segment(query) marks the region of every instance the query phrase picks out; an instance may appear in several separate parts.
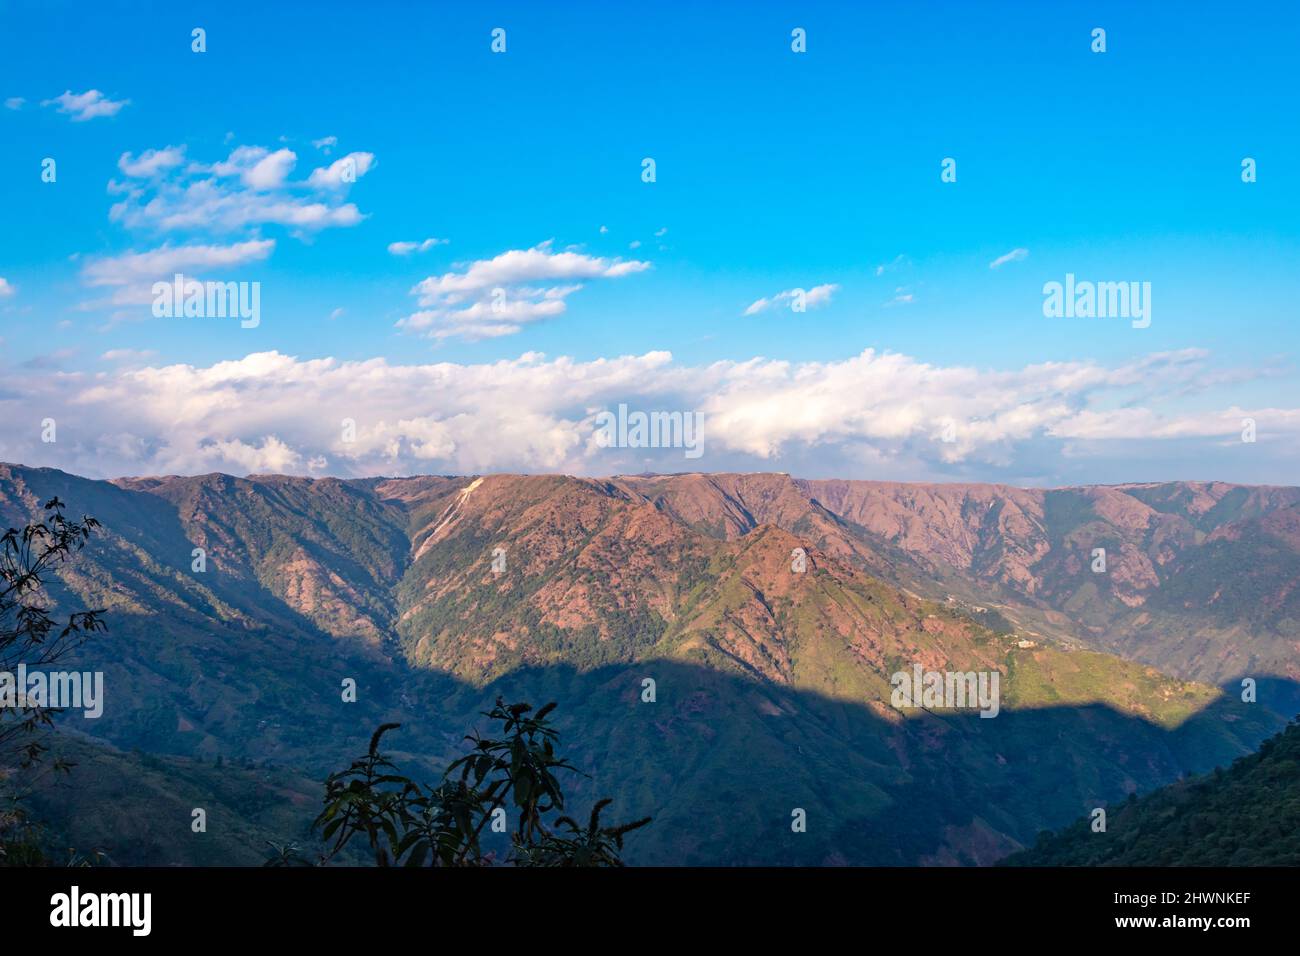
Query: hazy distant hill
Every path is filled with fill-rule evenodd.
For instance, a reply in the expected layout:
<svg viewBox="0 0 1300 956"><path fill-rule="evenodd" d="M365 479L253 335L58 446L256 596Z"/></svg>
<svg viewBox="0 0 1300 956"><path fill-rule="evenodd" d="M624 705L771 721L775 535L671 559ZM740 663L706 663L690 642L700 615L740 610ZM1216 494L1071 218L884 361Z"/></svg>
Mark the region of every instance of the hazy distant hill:
<svg viewBox="0 0 1300 956"><path fill-rule="evenodd" d="M76 728L161 759L248 760L286 779L319 778L357 753L380 720L402 720L401 758L431 770L444 764L492 696L560 701L559 721L588 780L574 781L575 794L610 793L629 817L652 813L657 822L630 846L630 861L665 863L989 863L1092 807L1232 760L1277 730L1296 663L1287 576L1297 553L1288 531L1297 491L1188 484L1043 492L987 486L915 486L866 482L801 482L782 475L693 475L595 480L555 476L323 480L268 476L84 480L52 470L0 465L0 521L21 523L51 494L104 522L105 532L61 579L80 601L107 608L111 631L85 650L84 665L107 672L106 716ZM931 669L997 671L1002 679L1000 716L899 711L889 705L890 675L915 663ZM1279 677L1254 705L1185 679L1190 672L1225 680L1250 666ZM193 793L164 793L166 773L152 787L114 797L169 815ZM1255 589L1243 594L1230 548L1253 539ZM1221 597L1187 583L1182 576L1222 576ZM1089 571L1091 547L1108 548L1107 574ZM808 833L790 833L792 809L807 810ZM342 679L357 680L358 702L341 701ZM1179 680L1140 662L1166 657ZM1202 629L1166 640L1186 616ZM193 773L186 787L218 785L209 773ZM645 679L655 680L657 701L641 702ZM206 571L192 571L193 549L206 551ZM806 553L806 572L792 570L796 548ZM262 806L229 794L229 806Z"/></svg>

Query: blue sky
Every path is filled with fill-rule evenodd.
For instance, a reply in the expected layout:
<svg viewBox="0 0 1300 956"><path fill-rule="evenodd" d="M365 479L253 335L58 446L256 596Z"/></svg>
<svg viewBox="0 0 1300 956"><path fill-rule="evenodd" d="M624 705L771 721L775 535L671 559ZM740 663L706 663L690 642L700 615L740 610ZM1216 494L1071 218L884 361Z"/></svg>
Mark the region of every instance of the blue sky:
<svg viewBox="0 0 1300 956"><path fill-rule="evenodd" d="M1300 300L1300 192L1291 168L1300 14L1290 4L881 3L881 4L0 4L0 366L11 420L0 429L0 457L102 473L263 468L312 472L683 469L679 454L596 455L587 441L592 413L611 403L703 410L711 453L689 467L835 472L849 477L981 478L1025 483L1223 477L1244 481L1291 481L1300 427L1295 303ZM126 257L198 247L243 250L198 278L261 283L261 323L153 318ZM1042 284L1065 277L1152 283L1152 322L1044 318ZM551 314L484 336L450 316L483 294L420 301L417 283L462 287L473 263L496 263L509 297L529 311L551 289ZM193 211L193 195L166 192L211 180L224 209L263 209L261 220L225 222L200 214L183 227L152 214L169 195L172 213ZM442 367L402 411L360 368ZM335 426L301 421L302 408L354 404L365 451L339 446ZM1024 401L975 401L962 440L934 443L935 422L961 410L963 390L1003 389ZM333 360L328 394L284 388L273 403L257 375L296 381L306 362ZM779 305L745 316L749 304L794 288L835 287L804 314ZM24 421L57 404L76 440L37 444ZM307 177L347 156L368 157L355 184L312 190ZM1089 369L1101 385L1040 387L1030 370L1048 363ZM261 400L224 420L210 409L178 419L171 387L217 404ZM228 394L213 394L210 368L273 352ZM475 421L473 389L551 389L550 402L500 398ZM602 360L672 353L629 368L626 377L583 392ZM577 370L548 364L558 379L502 373L483 386L485 369L570 359ZM340 224L297 226L266 211L324 207ZM159 410L122 424L114 396L149 395ZM127 173L151 149L180 157L160 174ZM1233 436L1242 417L1259 419L1260 446L1241 454ZM259 181L243 163L291 151L286 168ZM780 375L786 410L763 407L756 384ZM548 442L501 438L495 453L465 448L486 435L546 433ZM863 381L871 422L860 422L845 382ZM538 250L517 284L501 256ZM389 245L441 239L427 251L392 255ZM878 364L887 353L908 359L915 376ZM940 182L940 160L957 159L957 183ZM1242 157L1258 161L1258 183L1240 180ZM793 53L790 32L807 29L807 54ZM923 392L919 406L898 405L900 388ZM1090 31L1106 29L1106 53L1092 53ZM777 428L757 421L810 405ZM41 182L41 160L55 158L58 180ZM207 30L207 52L191 52L195 26ZM656 160L657 181L641 181L641 160ZM494 28L506 29L507 52L493 55ZM1016 424L1017 407L1033 405L1033 422Z"/></svg>

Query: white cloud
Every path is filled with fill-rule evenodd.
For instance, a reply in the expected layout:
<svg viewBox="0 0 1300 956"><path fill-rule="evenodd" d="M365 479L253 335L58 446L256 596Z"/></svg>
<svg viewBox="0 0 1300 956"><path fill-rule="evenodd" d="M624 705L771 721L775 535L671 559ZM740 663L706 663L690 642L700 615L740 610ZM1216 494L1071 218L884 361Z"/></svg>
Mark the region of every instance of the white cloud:
<svg viewBox="0 0 1300 956"><path fill-rule="evenodd" d="M799 292L803 292L803 302L806 309L812 309L828 304L834 295L841 287L837 284L822 284L805 290L796 288L779 292L772 296L758 299L749 305L743 312L743 316L751 316L779 305L792 304L797 301Z"/></svg>
<svg viewBox="0 0 1300 956"><path fill-rule="evenodd" d="M667 227L663 227L653 233L656 238L661 238L666 235L668 231Z"/></svg>
<svg viewBox="0 0 1300 956"><path fill-rule="evenodd" d="M233 267L268 258L275 246L275 239L249 241L227 245L166 245L141 253L131 253L92 261L83 268L83 276L89 285L96 286L120 285L135 279L151 279L166 278L177 272Z"/></svg>
<svg viewBox="0 0 1300 956"><path fill-rule="evenodd" d="M595 257L572 251L552 252L550 240L526 250L511 250L487 260L478 260L445 275L426 277L411 290L422 309L399 321L398 326L434 339L457 337L473 340L516 334L527 323L557 316L566 311L566 298L582 288L581 280L622 277L651 268L648 261ZM528 283L558 282L562 284L534 286Z"/></svg>
<svg viewBox="0 0 1300 956"><path fill-rule="evenodd" d="M125 106L129 104L130 100L114 101L106 97L99 90L91 89L84 93L74 95L69 89L57 97L42 102L42 106L57 105L61 113L71 115L74 122L86 121L98 117L110 117L115 115Z"/></svg>
<svg viewBox="0 0 1300 956"><path fill-rule="evenodd" d="M297 155L289 149L280 149L261 158L249 169L242 174L242 181L252 189L269 190L282 188L297 161Z"/></svg>
<svg viewBox="0 0 1300 956"><path fill-rule="evenodd" d="M425 252L436 246L449 243L447 239L427 238L421 241L395 241L386 246L389 253L398 256L407 256L415 252Z"/></svg>
<svg viewBox="0 0 1300 956"><path fill-rule="evenodd" d="M103 362L130 362L134 363L143 362L157 355L157 351L151 350L117 349L105 351L100 357Z"/></svg>
<svg viewBox="0 0 1300 956"><path fill-rule="evenodd" d="M331 135L312 141L312 145L316 148L328 154L337 144L338 140L336 136Z"/></svg>
<svg viewBox="0 0 1300 956"><path fill-rule="evenodd" d="M137 159L129 152L123 153L118 162L119 169L127 176L135 178L148 178L181 165L184 161L185 146L175 147L169 146L163 149L146 149Z"/></svg>
<svg viewBox="0 0 1300 956"><path fill-rule="evenodd" d="M620 277L650 269L650 263L646 261L601 258L574 252L551 253L552 240L548 240L530 249L508 251L488 260L477 260L460 271L425 279L415 289L422 297L469 294L498 286L508 286L523 282L562 279L588 279Z"/></svg>
<svg viewBox="0 0 1300 956"><path fill-rule="evenodd" d="M892 306L912 304L914 301L914 294L906 287L896 287L894 298L883 304L887 307Z"/></svg>
<svg viewBox="0 0 1300 956"><path fill-rule="evenodd" d="M240 146L231 153L227 159L206 168L196 164L194 171L210 172L218 177L237 177L242 184L253 190L269 191L283 188L297 161L297 155L291 150L284 148L273 151L261 146Z"/></svg>
<svg viewBox="0 0 1300 956"><path fill-rule="evenodd" d="M0 276L0 298L4 298L13 295L16 290L14 286L8 282L6 278Z"/></svg>
<svg viewBox="0 0 1300 956"><path fill-rule="evenodd" d="M167 150L147 150L137 161L126 154L120 162L124 172L152 167L156 175L147 181L109 182L109 192L125 196L110 208L110 220L133 229L150 229L161 232L238 232L272 224L286 227L298 233L312 233L326 228L355 226L364 218L354 203L340 201L338 190L315 172L306 180L289 180L298 157L292 150L243 145L232 150L226 159L207 165L197 162L181 165L172 163ZM351 154L372 158L356 167L368 169L374 164L372 154ZM162 165L157 164L160 153L168 156Z"/></svg>
<svg viewBox="0 0 1300 956"><path fill-rule="evenodd" d="M598 231L602 234L606 234L609 231L607 226L601 225Z"/></svg>
<svg viewBox="0 0 1300 956"><path fill-rule="evenodd" d="M19 110L22 108L26 101L23 97L12 97L5 99L4 104L5 108L11 110Z"/></svg>
<svg viewBox="0 0 1300 956"><path fill-rule="evenodd" d="M1009 263L1022 261L1028 257L1029 253L1028 249L1022 247L1018 247L996 258L988 264L990 269L997 269L1002 266Z"/></svg>
<svg viewBox="0 0 1300 956"><path fill-rule="evenodd" d="M362 178L373 166L375 162L374 154L367 152L353 152L333 162L327 167L314 169L308 179L308 185L317 189L340 189Z"/></svg>
<svg viewBox="0 0 1300 956"><path fill-rule="evenodd" d="M223 245L194 244L174 246L169 244L144 252L134 252L89 261L82 269L82 280L87 286L114 289L111 298L106 302L89 303L88 307L105 305L122 306L149 304L152 300L151 287L155 281L169 280L178 272L197 279L201 273L217 269L228 269L267 259L275 248L275 240L266 239Z"/></svg>
<svg viewBox="0 0 1300 956"><path fill-rule="evenodd" d="M301 359L270 351L205 366L138 366L134 353L113 354L114 369L95 373L61 372L56 382L37 367L14 370L0 430L5 459L48 464L91 475L272 471L349 475L553 471L595 475L645 470L647 452L599 448L594 441L595 413L626 401L633 409L698 411L703 414L704 458L690 466L710 470L772 470L844 476L855 464L897 477L1043 475L1057 482L1110 453L1114 469L1091 480L1127 481L1151 473L1134 462L1158 460L1163 448L1191 448L1188 458L1216 473L1272 461L1280 474L1293 473L1300 443L1300 408L1251 407L1203 393L1192 412L1183 400L1212 376L1204 352L1160 353L1112 368L1089 362L1046 363L1008 370L930 365L904 355L867 350L839 361L794 363L763 358L688 366L661 352L584 361L531 354L487 364L396 365L384 360ZM48 415L78 421L78 442L43 446L24 423ZM1247 466L1239 453L1242 417L1254 417L1271 440L1254 446ZM669 450L655 460L659 470L682 470L681 452ZM342 444L337 423L345 417L357 421L357 442ZM942 440L948 423L955 424L955 441Z"/></svg>
<svg viewBox="0 0 1300 956"><path fill-rule="evenodd" d="M206 227L220 231L235 231L266 224L281 225L298 231L311 232L333 227L348 227L360 223L363 217L353 203L337 205L291 197L280 198L251 192L230 192L206 180L155 198L146 203L134 204L126 201L116 204L110 212L110 219L131 228L151 227L160 231L202 230Z"/></svg>

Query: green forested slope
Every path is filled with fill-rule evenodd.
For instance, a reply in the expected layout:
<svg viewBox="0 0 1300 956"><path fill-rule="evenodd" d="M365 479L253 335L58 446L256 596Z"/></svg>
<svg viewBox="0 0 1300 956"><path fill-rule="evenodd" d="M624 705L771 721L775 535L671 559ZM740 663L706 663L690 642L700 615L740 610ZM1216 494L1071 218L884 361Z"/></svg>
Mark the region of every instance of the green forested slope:
<svg viewBox="0 0 1300 956"><path fill-rule="evenodd" d="M1105 833L1093 833L1087 817L1056 834L1043 834L1033 848L1008 858L1008 865L1045 866L1235 866L1300 864L1300 722L1264 742L1257 753L1237 759L1230 767L1175 783L1110 809Z"/></svg>

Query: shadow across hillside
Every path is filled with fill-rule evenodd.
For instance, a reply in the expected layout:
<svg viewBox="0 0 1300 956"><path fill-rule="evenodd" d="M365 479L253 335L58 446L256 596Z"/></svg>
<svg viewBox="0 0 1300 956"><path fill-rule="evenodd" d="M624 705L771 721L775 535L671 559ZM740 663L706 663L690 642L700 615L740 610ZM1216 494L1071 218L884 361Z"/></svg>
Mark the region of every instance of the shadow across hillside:
<svg viewBox="0 0 1300 956"><path fill-rule="evenodd" d="M1300 700L1300 687L1288 680L1260 680L1258 704L1241 703L1239 684L1178 726L1159 725L1138 714L1172 712L1166 700L1130 700L1132 713L1099 705L1004 709L992 720L969 714L908 714L861 698L845 699L671 658L579 668L563 665L515 670L483 687L409 664L394 634L373 641L297 611L282 597L289 590L319 618L325 600L403 604L402 589L426 587L429 576L403 577L406 542L392 528L397 517L338 483L280 480L258 484L224 476L168 481L170 499L54 471L0 467L0 503L8 522L30 517L35 487L111 522L53 591L80 606L106 606L110 628L60 666L104 673L107 700L101 719L65 715L72 749L110 744L41 801L42 813L77 846L103 846L121 863L255 863L267 838L300 839L318 807L309 787L359 754L380 722L403 723L384 743L409 775L433 775L464 750L463 737L497 695L541 704L554 699L566 754L586 775L568 783L579 816L597 796L613 796L615 818L656 818L629 842L628 861L671 865L989 863L1091 809L1235 759L1281 728ZM221 517L203 525L203 535L226 536L229 562L214 561L203 575L190 572L187 527L199 507ZM279 546L288 560L349 554L327 596L309 567L292 578L273 577L284 562L260 559ZM425 562L479 552L477 525ZM214 825L201 837L190 828L193 807L208 807ZM604 660L630 653L591 635ZM455 622L475 626L483 619L471 606ZM806 815L806 833L791 830L795 810ZM642 700L646 680L654 681L655 701ZM829 669L823 687L840 686Z"/></svg>
<svg viewBox="0 0 1300 956"><path fill-rule="evenodd" d="M629 842L628 862L667 865L988 864L1096 807L1226 763L1248 751L1286 722L1263 702L1250 706L1225 697L1171 730L1103 706L1005 710L991 720L968 715L898 717L870 706L673 661L657 660L584 671L561 667L520 670L481 688L395 662L358 673L359 702L343 704L324 671L303 670L298 699L265 692L236 719L206 724L184 701L160 688L132 702L135 714L149 717L140 729L129 719L101 725L116 746L214 760L213 751L241 769L261 772L251 783L276 791L278 779L296 782L284 792L292 814L244 794L236 780L212 800L234 807L251 802L276 827L297 820L281 838L301 840L319 804L301 799L302 781L346 766L381 720L403 723L386 741L399 765L413 777L432 776L462 749L461 736L472 727L487 729L480 715L496 696L539 704L555 699L563 752L585 774L565 781L572 808L580 814L600 796L613 796L616 818L655 817L654 824ZM141 858L108 830L94 838L121 863L216 862L189 836L189 815L166 824L178 806L154 772L152 790L115 793L118 809L176 830L163 858ZM247 862L260 848L246 845L259 828L247 824L232 838L229 862ZM94 806L94 780L84 780L68 812ZM148 728L184 718L196 729L169 738ZM197 799L209 774L188 774L187 800ZM794 810L806 814L807 832L792 832ZM645 679L654 680L655 701L642 700ZM228 676L256 687L257 675L228 672ZM52 798L43 807L59 815L59 799Z"/></svg>

